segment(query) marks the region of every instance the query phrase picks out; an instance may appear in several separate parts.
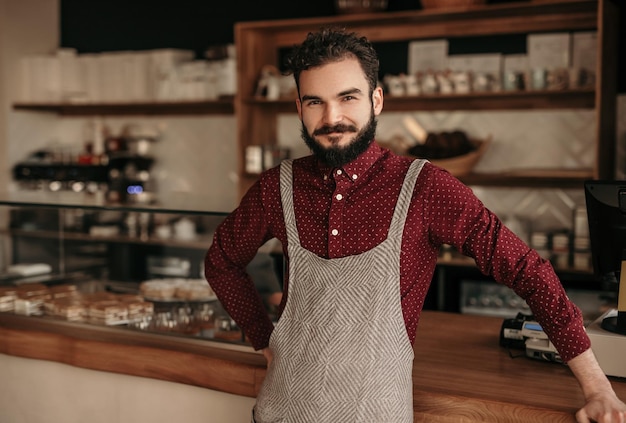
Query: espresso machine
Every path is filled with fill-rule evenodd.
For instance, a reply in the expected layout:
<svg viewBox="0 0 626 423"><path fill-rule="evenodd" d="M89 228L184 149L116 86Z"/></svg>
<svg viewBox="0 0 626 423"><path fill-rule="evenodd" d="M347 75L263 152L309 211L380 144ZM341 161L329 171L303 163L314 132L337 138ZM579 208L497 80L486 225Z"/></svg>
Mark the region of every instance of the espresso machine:
<svg viewBox="0 0 626 423"><path fill-rule="evenodd" d="M108 201L116 203L139 202L153 202L157 186L150 172L155 161L151 153L153 143L157 141L158 137L155 131L146 130L129 124L122 130L120 135L113 135L104 130L99 140L94 136L95 141L87 141L80 152L72 153L66 149L56 148L44 149L36 151L13 167L13 177L19 188L27 190L62 191L69 191L91 193L103 193Z"/></svg>

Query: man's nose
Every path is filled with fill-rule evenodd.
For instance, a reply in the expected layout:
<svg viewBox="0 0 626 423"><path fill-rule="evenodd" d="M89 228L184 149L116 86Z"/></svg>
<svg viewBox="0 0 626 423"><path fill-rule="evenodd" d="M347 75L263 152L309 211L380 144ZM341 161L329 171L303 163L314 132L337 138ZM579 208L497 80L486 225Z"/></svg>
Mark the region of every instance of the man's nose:
<svg viewBox="0 0 626 423"><path fill-rule="evenodd" d="M329 124L335 124L341 121L343 117L341 109L338 104L332 103L327 103L325 106L323 120L324 118L324 123Z"/></svg>

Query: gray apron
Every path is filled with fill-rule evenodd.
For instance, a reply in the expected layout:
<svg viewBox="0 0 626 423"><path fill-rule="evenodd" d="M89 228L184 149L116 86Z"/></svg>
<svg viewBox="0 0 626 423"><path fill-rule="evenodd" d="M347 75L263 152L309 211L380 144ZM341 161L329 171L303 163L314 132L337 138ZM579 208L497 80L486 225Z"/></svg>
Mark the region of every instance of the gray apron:
<svg viewBox="0 0 626 423"><path fill-rule="evenodd" d="M292 179L292 162L288 160L281 163L281 194L287 233L290 277L288 299L283 312L270 338L269 344L274 356L256 401L253 420L257 423L285 423L304 422L327 423L408 423L413 421L412 372L413 350L407 335L401 307L400 288L400 260L403 229L415 182L425 161L414 161L407 173L392 219L387 239L373 249L357 255L332 259L321 258L300 245L293 204Z"/></svg>

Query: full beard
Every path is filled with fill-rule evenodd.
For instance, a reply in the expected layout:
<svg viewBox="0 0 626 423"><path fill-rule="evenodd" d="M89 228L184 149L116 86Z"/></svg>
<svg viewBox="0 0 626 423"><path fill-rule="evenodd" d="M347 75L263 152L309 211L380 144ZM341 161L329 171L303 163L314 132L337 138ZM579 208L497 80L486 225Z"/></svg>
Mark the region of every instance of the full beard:
<svg viewBox="0 0 626 423"><path fill-rule="evenodd" d="M318 159L330 167L339 167L355 159L366 150L373 141L376 133L377 123L374 113L372 113L368 122L359 132L354 125L344 125L326 126L319 128L313 132L313 136L309 134L303 122L302 124L301 135L306 144ZM327 148L323 147L315 138L315 136L333 133L346 133L349 132L357 133L347 146L331 146Z"/></svg>

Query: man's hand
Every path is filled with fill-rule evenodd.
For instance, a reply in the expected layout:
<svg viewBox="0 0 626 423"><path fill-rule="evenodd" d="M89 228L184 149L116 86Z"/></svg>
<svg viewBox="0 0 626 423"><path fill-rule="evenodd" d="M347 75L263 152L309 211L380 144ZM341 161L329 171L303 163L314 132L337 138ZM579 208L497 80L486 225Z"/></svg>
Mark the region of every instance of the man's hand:
<svg viewBox="0 0 626 423"><path fill-rule="evenodd" d="M588 399L586 405L576 413L577 422L582 423L589 423L593 422L602 423L626 423L626 405L618 399L613 390L596 393Z"/></svg>
<svg viewBox="0 0 626 423"><path fill-rule="evenodd" d="M626 423L626 405L616 395L609 381L600 367L591 349L589 349L567 363L579 382L585 397L586 403L576 414L577 423Z"/></svg>
<svg viewBox="0 0 626 423"><path fill-rule="evenodd" d="M270 365L273 359L273 355L272 351L268 348L264 348L263 350L262 348L262 352L267 361L267 367L269 368Z"/></svg>

